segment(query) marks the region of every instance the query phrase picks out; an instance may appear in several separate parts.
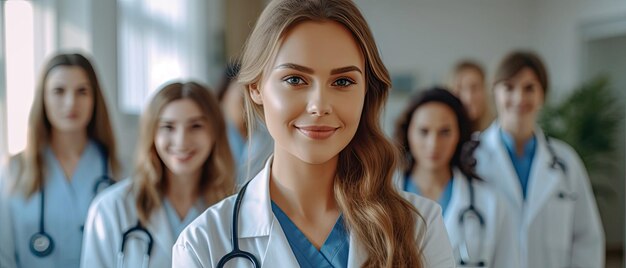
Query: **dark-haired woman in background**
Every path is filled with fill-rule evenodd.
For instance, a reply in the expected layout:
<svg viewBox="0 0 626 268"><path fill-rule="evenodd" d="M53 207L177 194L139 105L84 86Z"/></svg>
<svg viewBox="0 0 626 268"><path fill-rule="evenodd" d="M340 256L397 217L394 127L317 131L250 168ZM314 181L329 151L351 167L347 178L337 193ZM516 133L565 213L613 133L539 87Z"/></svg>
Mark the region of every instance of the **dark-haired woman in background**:
<svg viewBox="0 0 626 268"><path fill-rule="evenodd" d="M406 191L418 194L436 201L442 206L444 219L459 267L517 267L518 263L517 236L512 225L507 208L498 194L476 176L473 170L472 145L470 141L470 122L461 101L445 89L433 88L422 92L413 98L398 122L396 132L396 139L406 156L406 162L402 170L402 177L397 179L398 187Z"/></svg>

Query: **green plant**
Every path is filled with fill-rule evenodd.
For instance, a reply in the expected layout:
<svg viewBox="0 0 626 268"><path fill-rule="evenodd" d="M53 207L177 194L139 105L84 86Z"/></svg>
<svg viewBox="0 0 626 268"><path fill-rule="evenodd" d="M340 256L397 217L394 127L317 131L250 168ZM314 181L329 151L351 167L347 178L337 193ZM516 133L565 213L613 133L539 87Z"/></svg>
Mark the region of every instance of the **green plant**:
<svg viewBox="0 0 626 268"><path fill-rule="evenodd" d="M621 104L611 91L609 79L603 75L585 83L560 103L544 106L539 122L541 126L547 135L564 141L573 147L580 156L590 174L595 194L607 197L612 195L616 192L610 186L597 183L594 177L606 175L615 165L613 160L616 153L615 142L617 132L620 126L621 114Z"/></svg>

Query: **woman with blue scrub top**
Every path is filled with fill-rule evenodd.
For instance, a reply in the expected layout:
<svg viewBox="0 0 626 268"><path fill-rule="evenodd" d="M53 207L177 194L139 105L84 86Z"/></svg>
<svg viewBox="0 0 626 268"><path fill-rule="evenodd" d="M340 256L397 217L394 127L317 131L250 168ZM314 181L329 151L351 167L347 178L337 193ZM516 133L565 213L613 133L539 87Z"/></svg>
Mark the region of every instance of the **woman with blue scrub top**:
<svg viewBox="0 0 626 268"><path fill-rule="evenodd" d="M166 84L151 100L142 117L135 169L132 177L107 190L94 201L90 209L86 224L81 267L171 267L171 249L181 230L208 207L232 193L234 189L233 162L226 136L225 125L217 100L205 86L192 82Z"/></svg>
<svg viewBox="0 0 626 268"><path fill-rule="evenodd" d="M595 200L587 173L581 159L570 146L559 140L547 137L536 123L538 114L543 105L548 88L548 77L546 69L540 58L532 52L515 51L505 57L497 69L493 88L498 118L480 137L480 142L475 155L478 161L477 173L501 193L512 208L513 220L517 226L519 236L522 267L604 267L604 235Z"/></svg>
<svg viewBox="0 0 626 268"><path fill-rule="evenodd" d="M389 74L382 62L367 23L352 0L283 0L270 2L261 15L250 37L243 55L239 81L244 85L248 123L256 116L263 119L274 141L274 153L265 166L240 192L209 208L183 231L173 248L173 267L455 267L454 259L439 207L436 203L412 194L401 193L394 188L392 177L398 158L397 150L384 135L379 120L390 86Z"/></svg>
<svg viewBox="0 0 626 268"><path fill-rule="evenodd" d="M104 98L93 67L85 57L79 54L61 54L53 57L47 62L37 88L29 117L27 143L25 150L11 158L0 179L0 257L0 267L79 267L84 223L90 203L98 192L113 183L119 168L116 158L115 141Z"/></svg>
<svg viewBox="0 0 626 268"><path fill-rule="evenodd" d="M472 167L473 161L470 142L471 125L461 101L445 89L433 88L424 91L412 98L403 114L398 120L395 139L406 156L405 164L402 168L402 176L397 178L396 182L399 188L437 201L442 206L444 220L457 262L457 267L518 267L518 243L508 209L498 194L475 175Z"/></svg>
<svg viewBox="0 0 626 268"><path fill-rule="evenodd" d="M217 92L218 99L221 105L226 123L228 140L235 162L237 173L236 180L237 184L243 184L262 169L266 160L271 155L273 148L273 141L266 128L261 124L255 124L256 128L252 132L248 132L245 122L244 97L243 86L236 82L241 64L237 62L232 62L227 65ZM249 139L247 133L251 133Z"/></svg>

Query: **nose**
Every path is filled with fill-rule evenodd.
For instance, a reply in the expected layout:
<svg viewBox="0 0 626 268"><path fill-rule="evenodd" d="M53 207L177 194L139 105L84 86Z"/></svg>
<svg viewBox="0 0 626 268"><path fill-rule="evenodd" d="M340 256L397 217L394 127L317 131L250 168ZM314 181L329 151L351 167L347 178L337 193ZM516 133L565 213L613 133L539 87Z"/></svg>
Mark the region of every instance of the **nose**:
<svg viewBox="0 0 626 268"><path fill-rule="evenodd" d="M332 113L332 97L328 91L327 93L327 89L322 86L318 86L313 88L312 88L310 93L308 97L309 99L307 107L307 112L312 115L317 116L323 116L328 115Z"/></svg>
<svg viewBox="0 0 626 268"><path fill-rule="evenodd" d="M73 109L73 107L76 102L76 98L75 94L65 94L64 103L67 108Z"/></svg>
<svg viewBox="0 0 626 268"><path fill-rule="evenodd" d="M174 145L179 148L181 147L185 147L186 142L188 141L189 131L183 127L179 127L178 129L173 136L173 138L172 140Z"/></svg>

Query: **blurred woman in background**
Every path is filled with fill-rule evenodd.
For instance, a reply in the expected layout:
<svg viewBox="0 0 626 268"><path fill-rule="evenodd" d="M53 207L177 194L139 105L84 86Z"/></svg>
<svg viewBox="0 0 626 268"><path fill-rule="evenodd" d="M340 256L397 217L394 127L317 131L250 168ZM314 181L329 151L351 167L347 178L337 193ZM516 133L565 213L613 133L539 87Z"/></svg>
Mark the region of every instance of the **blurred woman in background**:
<svg viewBox="0 0 626 268"><path fill-rule="evenodd" d="M512 208L514 222L518 227L522 267L604 267L604 234L595 200L585 167L578 155L570 146L559 140L547 137L537 124L538 115L544 104L548 89L548 74L542 60L533 52L515 51L506 56L497 68L493 89L498 116L496 121L481 135L479 145L476 152L478 174L499 191Z"/></svg>
<svg viewBox="0 0 626 268"><path fill-rule="evenodd" d="M453 93L461 100L467 111L468 117L471 123L471 131L482 131L488 126L493 118L490 107L489 97L487 93L485 84L486 78L484 68L479 64L470 60L463 60L456 64L452 72L449 87Z"/></svg>
<svg viewBox="0 0 626 268"><path fill-rule="evenodd" d="M444 89L432 88L421 92L412 99L396 125L396 140L405 156L405 160L401 175L396 182L399 188L426 197L439 203L442 207L444 220L454 252L458 267L518 267L519 262L517 237L514 227L510 221L510 213L506 205L498 194L475 175L473 168L475 161L473 157L470 139L470 122L467 117L465 109L460 100Z"/></svg>
<svg viewBox="0 0 626 268"><path fill-rule="evenodd" d="M115 140L106 105L95 71L89 60L79 54L61 54L53 57L47 62L37 88L29 119L26 150L11 158L0 179L0 217L2 221L0 228L0 262L3 267L79 267L84 223L90 203L99 191L114 183L120 169L116 156Z"/></svg>
<svg viewBox="0 0 626 268"><path fill-rule="evenodd" d="M208 207L232 193L234 189L233 162L227 140L224 121L217 100L207 88L194 82L167 84L153 97L142 117L135 171L131 178L116 185L98 197L90 208L86 224L83 248L82 267L171 267L171 249L179 234L186 226Z"/></svg>

